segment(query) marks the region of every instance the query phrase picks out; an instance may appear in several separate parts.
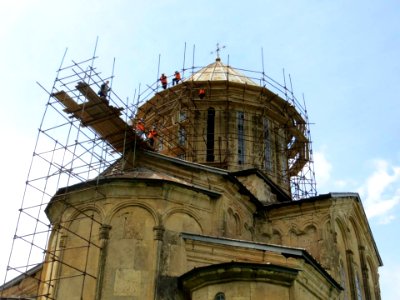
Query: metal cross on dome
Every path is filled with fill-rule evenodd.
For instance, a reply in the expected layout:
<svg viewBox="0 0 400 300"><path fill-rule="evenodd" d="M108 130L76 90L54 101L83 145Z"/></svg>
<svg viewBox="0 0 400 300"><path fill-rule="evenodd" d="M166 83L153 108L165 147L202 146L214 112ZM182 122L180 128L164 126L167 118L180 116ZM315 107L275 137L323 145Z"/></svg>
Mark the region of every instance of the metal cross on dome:
<svg viewBox="0 0 400 300"><path fill-rule="evenodd" d="M217 47L215 51L211 52L211 54L216 53L217 53L217 59L218 59L220 58L219 53L222 49L226 48L226 47L225 45L221 46L220 47L219 43L217 43L216 46Z"/></svg>

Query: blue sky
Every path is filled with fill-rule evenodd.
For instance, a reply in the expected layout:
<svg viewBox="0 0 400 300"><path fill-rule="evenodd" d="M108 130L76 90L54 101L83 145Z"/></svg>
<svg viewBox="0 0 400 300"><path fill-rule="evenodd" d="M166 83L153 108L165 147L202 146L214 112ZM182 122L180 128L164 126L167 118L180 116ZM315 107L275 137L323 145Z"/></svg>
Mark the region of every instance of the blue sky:
<svg viewBox="0 0 400 300"><path fill-rule="evenodd" d="M2 281L37 133L48 96L35 82L50 90L64 52L68 48L66 61L85 59L91 57L98 36L97 67L105 74L110 74L115 57L115 76L113 88L121 98L132 97L139 84L151 84L156 80L159 54L161 58L160 71L170 73L182 67L185 42L187 47L186 65L191 65L194 44L194 65L204 66L214 61L216 54L211 54L217 42L227 46L221 53L221 59L234 67L262 71L261 49L263 49L265 73L282 82L282 70L291 75L294 92L298 98L305 97L310 120L318 192L359 192L385 266L380 269L382 299L399 299L400 292L396 285L400 280L400 260L395 249L399 249L400 203L399 94L400 54L400 2L394 0L376 1L319 0L301 1L292 0L272 1L268 0L230 1L221 0L193 1L174 0L168 1L110 1L0 0L0 77L2 85L0 127L2 131L0 186L2 191L0 217L0 238L2 245L0 252L0 277Z"/></svg>

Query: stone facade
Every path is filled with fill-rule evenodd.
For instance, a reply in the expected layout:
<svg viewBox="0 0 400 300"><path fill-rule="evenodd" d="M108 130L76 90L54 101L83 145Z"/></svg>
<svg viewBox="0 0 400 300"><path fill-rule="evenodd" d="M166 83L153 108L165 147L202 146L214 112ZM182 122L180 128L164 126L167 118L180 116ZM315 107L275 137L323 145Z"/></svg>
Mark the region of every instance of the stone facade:
<svg viewBox="0 0 400 300"><path fill-rule="evenodd" d="M66 278L58 281L54 290L45 287L41 294L54 293L55 299L79 299L82 290L85 299L212 299L219 293L224 293L226 299L259 299L268 295L274 299L357 299L357 293L361 292L363 299L380 299L377 270L381 263L357 194L331 194L294 202L284 199L255 172L247 175L256 188L243 178L243 173L236 173L192 163L150 152L136 152L134 162L132 156L126 159L124 171L107 173L96 186L90 188L90 183L70 187L67 194L61 190L53 199L47 210L49 218L60 229L53 232L50 253L61 253L64 263L45 262L44 275ZM260 202L257 197L259 191L268 191Z"/></svg>
<svg viewBox="0 0 400 300"><path fill-rule="evenodd" d="M39 265L27 271L26 274L23 274L17 277L0 287L0 295L1 295L0 299L16 299L17 296L19 300L20 299L34 299L37 295L38 289L40 286L40 282L42 267L42 265Z"/></svg>

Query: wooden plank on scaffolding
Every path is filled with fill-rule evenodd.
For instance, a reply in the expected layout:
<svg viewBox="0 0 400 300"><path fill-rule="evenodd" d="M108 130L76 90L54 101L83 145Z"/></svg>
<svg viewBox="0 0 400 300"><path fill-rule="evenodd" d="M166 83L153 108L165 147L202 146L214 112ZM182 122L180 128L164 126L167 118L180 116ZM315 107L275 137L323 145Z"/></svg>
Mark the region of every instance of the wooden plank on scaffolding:
<svg viewBox="0 0 400 300"><path fill-rule="evenodd" d="M120 118L121 112L124 108L119 108L109 105L109 102L105 99L99 97L87 83L80 82L76 87L80 92L88 101L80 104L76 103L73 98L68 95L65 91L62 91L52 94L62 105L66 107L65 111L81 121L82 125L93 129L102 139L106 141L118 152L123 152L125 146L130 145L135 141L142 147L146 149L151 149L151 147L145 143L125 121Z"/></svg>

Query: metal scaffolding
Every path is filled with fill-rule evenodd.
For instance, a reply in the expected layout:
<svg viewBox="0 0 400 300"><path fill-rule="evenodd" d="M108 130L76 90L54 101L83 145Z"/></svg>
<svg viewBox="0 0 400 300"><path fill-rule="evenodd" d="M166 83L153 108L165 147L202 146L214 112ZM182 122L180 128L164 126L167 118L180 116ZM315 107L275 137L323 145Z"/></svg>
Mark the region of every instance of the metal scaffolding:
<svg viewBox="0 0 400 300"><path fill-rule="evenodd" d="M106 80L113 81L114 74L103 78L95 66L96 56L79 62L72 61L70 65L64 66L65 54L51 90L47 92L48 98L39 129L21 205L4 283L16 278L33 277L37 282L37 298L52 299L55 276L48 278L32 275L31 268L37 268L47 261L57 261L63 264L63 258L58 251L48 251L52 232L69 229L69 223L50 224L46 216L45 209L56 193L62 201L62 193L70 193L68 187L78 184L86 185L91 188L96 185L100 174L124 156L126 150L134 143L147 143L136 135L129 123L144 114L143 105L157 95L163 102L163 107L154 104L157 109L184 111L182 122L186 134L196 134L195 125L192 121L199 110L193 100L196 94L193 86L188 83L187 88L172 97L181 99L186 98L189 102L180 101L174 102L174 106L169 105L167 92L162 95L158 80L137 93L133 104L123 100L111 89L107 99L102 99L95 94ZM238 69L247 77L286 100L288 109L294 106L305 122L294 126L303 126L307 135L303 146L308 152L304 166L298 173L291 177L291 191L293 200L316 196L316 189L308 115L304 104L300 103L286 84L280 84L262 72ZM197 150L188 140L198 143L208 143L202 134L189 140L186 135L184 144L177 127L162 126L164 120L159 120L160 143L155 148L149 147L150 151L163 151L162 147L168 148L170 153L178 157L184 152L181 158L191 160L191 155ZM89 254L89 245L101 249L101 245L94 237L91 229L86 236L75 236L82 241L75 246L80 247ZM73 269L70 276L83 276L89 280L96 279L97 274L90 274L84 265L67 267ZM102 227L95 214L89 215L76 208L76 217L85 217L90 221L89 228ZM192 75L202 68L193 66L189 68L182 67L181 72L189 71ZM255 116L247 114L243 122L254 122ZM253 141L259 136L243 135L244 140ZM224 119L222 110L214 113ZM281 150L290 152L290 145ZM92 200L91 206L96 207L96 199ZM107 126L100 125L107 119ZM102 197L100 189L97 197ZM217 152L215 156L222 155Z"/></svg>

